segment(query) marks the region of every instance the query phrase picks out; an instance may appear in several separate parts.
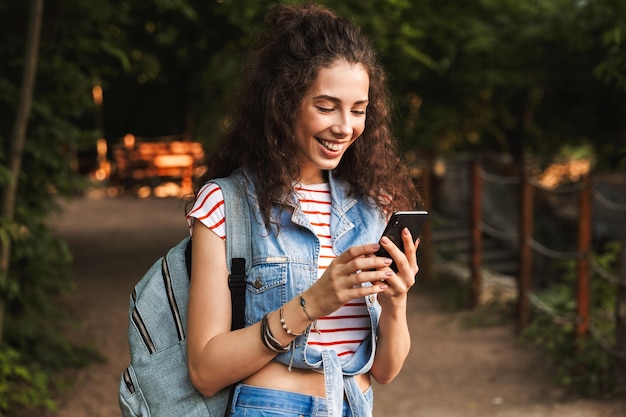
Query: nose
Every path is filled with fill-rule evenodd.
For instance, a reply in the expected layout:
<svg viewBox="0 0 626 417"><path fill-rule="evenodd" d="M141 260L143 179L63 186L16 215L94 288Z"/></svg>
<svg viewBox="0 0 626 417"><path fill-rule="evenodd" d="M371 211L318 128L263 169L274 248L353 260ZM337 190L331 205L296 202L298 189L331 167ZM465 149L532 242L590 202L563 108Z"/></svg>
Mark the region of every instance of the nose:
<svg viewBox="0 0 626 417"><path fill-rule="evenodd" d="M331 127L331 131L335 136L340 137L345 137L350 136L354 133L354 129L351 123L351 119L350 115L343 112L340 113L338 112L333 124Z"/></svg>

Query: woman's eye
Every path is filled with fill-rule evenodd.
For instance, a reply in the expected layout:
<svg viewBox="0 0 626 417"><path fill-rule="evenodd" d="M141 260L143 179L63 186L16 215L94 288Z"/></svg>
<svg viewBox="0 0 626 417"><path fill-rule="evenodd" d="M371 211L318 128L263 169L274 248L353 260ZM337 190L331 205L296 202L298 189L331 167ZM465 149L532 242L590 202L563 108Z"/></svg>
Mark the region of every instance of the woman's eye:
<svg viewBox="0 0 626 417"><path fill-rule="evenodd" d="M366 114L366 111L364 110L353 110L352 112L353 114L361 116Z"/></svg>
<svg viewBox="0 0 626 417"><path fill-rule="evenodd" d="M333 111L334 110L333 108L329 108L317 106L318 110L323 113L329 113Z"/></svg>

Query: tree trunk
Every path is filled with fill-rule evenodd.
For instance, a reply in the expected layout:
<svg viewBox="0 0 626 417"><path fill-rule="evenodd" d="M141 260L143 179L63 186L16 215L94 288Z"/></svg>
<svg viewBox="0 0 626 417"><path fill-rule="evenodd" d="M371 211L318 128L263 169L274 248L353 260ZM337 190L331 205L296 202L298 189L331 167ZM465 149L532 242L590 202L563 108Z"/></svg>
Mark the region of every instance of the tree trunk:
<svg viewBox="0 0 626 417"><path fill-rule="evenodd" d="M26 35L25 50L25 59L19 99L17 106L15 119L10 139L9 168L11 175L9 182L4 189L0 216L10 222L14 219L15 208L19 176L21 171L22 157L28 122L31 111L37 64L37 59L39 51L40 37L43 13L44 0L32 0L30 16ZM7 241L6 245L2 245L0 256L0 275L4 281L8 279L11 251L11 242ZM5 312L5 302L0 298L0 346L3 339L3 328Z"/></svg>
<svg viewBox="0 0 626 417"><path fill-rule="evenodd" d="M619 282L617 286L617 293L615 310L616 326L615 330L616 342L616 351L626 353L626 214L625 212L622 230L621 248L619 266ZM626 391L626 359L623 355L616 358L617 365L615 368L615 375L618 388L623 391ZM623 186L626 192L626 174Z"/></svg>

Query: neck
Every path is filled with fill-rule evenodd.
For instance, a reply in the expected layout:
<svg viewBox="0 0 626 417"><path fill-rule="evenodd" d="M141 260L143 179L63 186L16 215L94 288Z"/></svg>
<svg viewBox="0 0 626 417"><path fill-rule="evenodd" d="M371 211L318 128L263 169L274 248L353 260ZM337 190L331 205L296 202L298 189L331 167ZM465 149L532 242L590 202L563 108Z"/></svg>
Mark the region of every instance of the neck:
<svg viewBox="0 0 626 417"><path fill-rule="evenodd" d="M306 174L301 176L298 182L303 185L308 185L319 184L328 182L328 171L324 170L320 170L313 174Z"/></svg>

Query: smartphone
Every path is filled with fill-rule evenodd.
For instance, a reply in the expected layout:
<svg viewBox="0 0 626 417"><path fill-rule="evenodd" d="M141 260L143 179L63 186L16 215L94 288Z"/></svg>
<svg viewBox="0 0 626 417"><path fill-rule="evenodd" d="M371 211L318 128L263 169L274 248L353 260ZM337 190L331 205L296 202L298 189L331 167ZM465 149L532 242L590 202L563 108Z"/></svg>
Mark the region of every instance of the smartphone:
<svg viewBox="0 0 626 417"><path fill-rule="evenodd" d="M428 218L428 211L398 211L393 213L384 230L382 236L386 236L399 247L402 252L404 252L404 246L401 235L402 230L406 227L410 231L413 240L420 236L422 229ZM382 246L375 254L376 256L391 257L385 249ZM397 269L393 262L390 267L397 273Z"/></svg>

